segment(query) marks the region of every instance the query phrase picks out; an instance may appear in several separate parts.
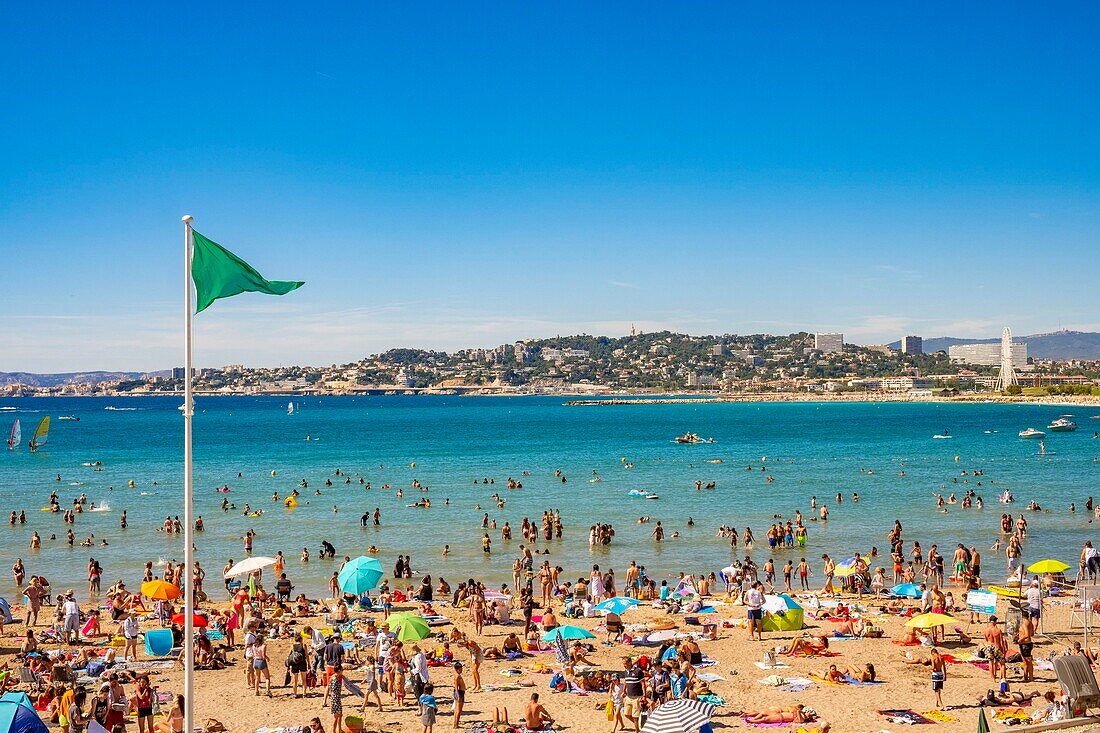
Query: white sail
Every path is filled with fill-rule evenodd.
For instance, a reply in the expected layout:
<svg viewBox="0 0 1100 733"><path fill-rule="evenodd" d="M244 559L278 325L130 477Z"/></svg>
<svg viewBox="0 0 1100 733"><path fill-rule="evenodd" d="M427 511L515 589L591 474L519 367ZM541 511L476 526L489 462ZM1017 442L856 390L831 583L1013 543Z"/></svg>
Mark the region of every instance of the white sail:
<svg viewBox="0 0 1100 733"><path fill-rule="evenodd" d="M293 402L292 401L288 403L287 414L289 415L294 413L295 407Z"/></svg>
<svg viewBox="0 0 1100 733"><path fill-rule="evenodd" d="M15 419L8 442L9 449L14 449L21 443L21 432L20 419Z"/></svg>

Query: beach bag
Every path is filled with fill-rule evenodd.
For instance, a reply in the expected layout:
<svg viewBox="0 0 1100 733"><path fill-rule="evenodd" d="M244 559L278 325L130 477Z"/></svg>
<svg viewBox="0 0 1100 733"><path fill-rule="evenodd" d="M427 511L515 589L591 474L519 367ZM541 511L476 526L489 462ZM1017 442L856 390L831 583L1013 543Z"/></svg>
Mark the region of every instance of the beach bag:
<svg viewBox="0 0 1100 733"><path fill-rule="evenodd" d="M775 668L775 652L771 651L765 651L763 654L763 665L767 668Z"/></svg>
<svg viewBox="0 0 1100 733"><path fill-rule="evenodd" d="M559 691L565 691L567 688L567 684L564 677L561 673L556 673L550 678L549 686L552 690Z"/></svg>
<svg viewBox="0 0 1100 733"><path fill-rule="evenodd" d="M613 700L608 699L605 706L605 712L608 722L613 722L615 717L614 712L614 708L615 708Z"/></svg>
<svg viewBox="0 0 1100 733"><path fill-rule="evenodd" d="M313 688L317 686L317 679L316 672L312 669L306 672L305 679L305 687L309 688Z"/></svg>

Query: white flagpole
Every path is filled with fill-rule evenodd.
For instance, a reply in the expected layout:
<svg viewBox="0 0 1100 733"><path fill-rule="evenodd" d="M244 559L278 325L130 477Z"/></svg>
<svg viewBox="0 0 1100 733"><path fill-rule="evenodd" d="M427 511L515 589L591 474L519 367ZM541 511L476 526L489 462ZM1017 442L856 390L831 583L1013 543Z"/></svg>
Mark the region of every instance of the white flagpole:
<svg viewBox="0 0 1100 733"><path fill-rule="evenodd" d="M184 703L184 733L194 732L193 710L194 706L194 628L193 623L195 599L193 577L194 554L193 549L193 483L192 438L193 397L192 374L193 369L192 324L192 227L193 217L185 214L182 218L185 230L185 364L183 417L184 421L184 567L183 579L184 591Z"/></svg>

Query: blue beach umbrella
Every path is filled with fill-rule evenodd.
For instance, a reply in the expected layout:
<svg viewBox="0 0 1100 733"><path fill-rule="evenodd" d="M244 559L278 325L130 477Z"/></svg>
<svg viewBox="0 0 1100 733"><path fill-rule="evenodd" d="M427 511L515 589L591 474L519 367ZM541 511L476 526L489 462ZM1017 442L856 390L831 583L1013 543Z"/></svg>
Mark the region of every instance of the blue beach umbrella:
<svg viewBox="0 0 1100 733"><path fill-rule="evenodd" d="M27 695L21 692L9 692L0 697L0 733L48 733L48 729L41 719Z"/></svg>
<svg viewBox="0 0 1100 733"><path fill-rule="evenodd" d="M580 627L567 625L552 630L545 633L542 639L546 643L554 642L560 633L561 638L565 640L570 640L591 639L596 637L592 633Z"/></svg>
<svg viewBox="0 0 1100 733"><path fill-rule="evenodd" d="M890 589L890 593L899 597L914 598L919 598L923 595L919 585L914 583L904 583L895 586Z"/></svg>
<svg viewBox="0 0 1100 733"><path fill-rule="evenodd" d="M377 559L361 556L348 562L338 574L338 585L343 592L356 595L360 595L376 587L384 574L381 564Z"/></svg>
<svg viewBox="0 0 1100 733"><path fill-rule="evenodd" d="M594 607L596 611L620 614L639 605L639 601L635 599L627 597L614 597L598 604Z"/></svg>

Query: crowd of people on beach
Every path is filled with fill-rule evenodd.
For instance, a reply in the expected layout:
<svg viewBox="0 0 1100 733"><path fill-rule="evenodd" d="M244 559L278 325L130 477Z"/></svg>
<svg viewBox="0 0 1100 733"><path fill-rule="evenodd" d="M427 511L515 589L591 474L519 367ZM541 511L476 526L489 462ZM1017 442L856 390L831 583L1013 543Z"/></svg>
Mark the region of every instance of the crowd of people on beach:
<svg viewBox="0 0 1100 733"><path fill-rule="evenodd" d="M430 733L443 699L435 692L450 687L452 726L461 727L467 696L482 691L481 667L488 660L522 660L553 652L548 688L606 694L611 728L639 730L644 717L669 700L683 698L725 704L705 669L702 645L717 637L715 628L642 646L617 611L600 611L599 604L619 599L645 604L676 620L667 629L684 629L681 619L718 615L713 602L744 608L743 624L751 640L764 640L767 598L778 592L797 596L835 628L832 632L793 636L780 653L793 657L829 656L831 636L876 638L883 630L854 608L869 597L882 602L877 611L886 616L968 613L964 594L984 587L983 570L995 576L976 545L959 542L950 550L904 538L900 520L885 533L886 552L874 545L839 562L825 552L816 564L802 554L809 545L808 522L828 523L830 508L812 495L806 520L798 508L790 518L775 514L759 545L751 528L719 524L715 533L731 550L747 553L722 569L651 576L640 560L632 560L621 575L597 562L581 574L539 557L569 532L558 509L545 509L537 519L522 516L516 540L510 524L478 506L481 552L492 555L493 532L504 547L513 548L511 584L470 577L455 586L414 566L410 554L398 554L391 574L371 594L344 593L338 573L350 559L325 538L314 556L304 546L299 563L320 559L334 562L326 598L312 598L296 589L281 548L269 568L235 578L232 558L223 567L225 598L205 586L206 570L199 564L145 562L141 585L160 581L195 596L202 614L193 652L197 669L215 671L242 664L246 688L256 696L319 694L332 730L345 730L345 694L363 698L357 709L363 717L386 708L415 709L425 733ZM80 604L73 589L55 594L44 574L29 575L21 557L12 564L12 576L21 596L25 628L16 663L36 685L34 704L46 718L78 733L92 720L117 733L133 718L140 732L181 733L183 698L156 688L160 662L141 658L140 637L158 629L167 632L172 666L183 662L179 597L154 598L129 589L121 578L102 591L103 565L93 557L87 562L88 604ZM980 650L994 680L1006 680L1009 659L1017 655L1024 684L1035 680L1034 645L1049 578L1029 578L1022 561L1030 527L1026 516L1002 513L991 552L1003 554L1006 579L1021 588L1022 619L1008 635L996 616L987 617ZM905 663L928 667L936 707L942 709L950 660L941 651L943 627L922 632L914 627L895 642L929 649L927 656L906 655ZM571 620L601 625L612 648L627 651L618 670L601 669L596 643L584 639L557 646L553 634ZM807 705L740 711L746 723L829 726ZM837 664L824 667L816 676L833 684L877 682L875 663ZM534 691L518 716L526 730L541 731L556 719ZM74 546L73 524L89 502L83 493L63 512L57 490L49 496L50 514L61 514L69 545ZM1094 581L1100 573L1100 554L1089 540L1080 551L1078 578ZM1041 695L1004 689L983 696L985 704L1015 704ZM241 538L245 555L251 557L258 541L272 549L288 536L261 537L251 526ZM609 522L589 526L589 546L610 544L616 532ZM407 612L423 620L430 632L411 641L403 638ZM512 727L516 716L499 705L492 716L497 731ZM659 518L647 530L655 543L677 535ZM962 497L962 508L982 507L979 482ZM889 585L917 585L912 600L891 596ZM180 517L168 515L158 531L181 534ZM362 526L381 524L380 507L360 516ZM936 494L937 509L959 505L955 495ZM486 642L486 629L507 628L499 645ZM508 499L496 492L487 497L499 513L505 511ZM285 683L272 685L272 664L285 667ZM302 728L322 732L326 721L318 715ZM10 524L26 524L26 512L12 510ZM964 485L973 477L985 477L982 469L962 473ZM274 659L274 645L288 646L284 659ZM495 478L474 479L474 486L496 486ZM415 479L408 488L425 494L429 488ZM337 468L333 475L350 485L353 477ZM1096 661L1090 648L1067 650ZM43 542L35 530L30 549L37 552ZM508 477L506 487L520 490L523 481ZM839 508L847 497L839 491L830 501ZM245 504L243 514L255 518L258 511ZM858 492L849 493L852 505L862 500ZM125 510L120 516L120 530L128 526ZM86 689L77 679L97 680ZM426 496L415 506L430 509ZM206 529L199 515L194 530ZM236 505L223 498L225 512ZM713 488L699 480L696 490Z"/></svg>

